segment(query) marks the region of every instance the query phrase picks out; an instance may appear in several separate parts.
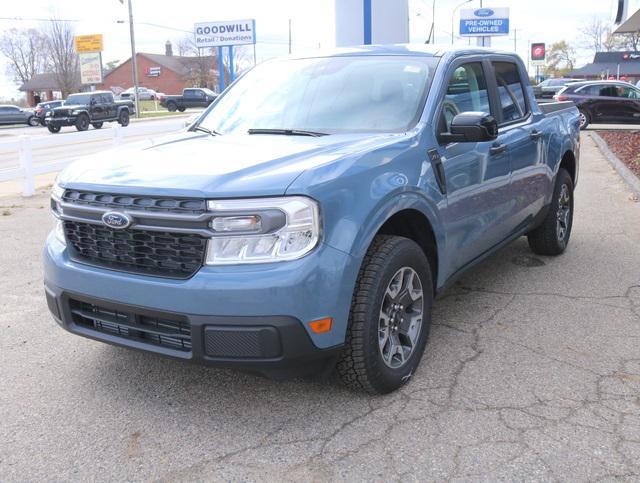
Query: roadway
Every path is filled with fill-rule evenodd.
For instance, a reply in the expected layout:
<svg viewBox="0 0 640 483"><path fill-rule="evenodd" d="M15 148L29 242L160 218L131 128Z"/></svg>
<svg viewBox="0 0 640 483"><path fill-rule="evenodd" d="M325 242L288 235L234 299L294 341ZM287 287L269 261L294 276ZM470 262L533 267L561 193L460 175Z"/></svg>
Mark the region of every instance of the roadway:
<svg viewBox="0 0 640 483"><path fill-rule="evenodd" d="M34 166L42 165L63 160L70 160L97 152L112 148L114 144L112 127L116 124L105 124L98 134L92 126L88 131L79 132L73 127L63 127L59 134L51 134L45 127L12 127L0 129L0 174L19 166L19 154L15 142L19 136L27 136L35 141L32 151ZM121 129L122 143L126 144L175 132L184 127L185 123L193 113L187 115L166 118L153 118L131 122L129 126ZM46 145L49 138L53 145Z"/></svg>

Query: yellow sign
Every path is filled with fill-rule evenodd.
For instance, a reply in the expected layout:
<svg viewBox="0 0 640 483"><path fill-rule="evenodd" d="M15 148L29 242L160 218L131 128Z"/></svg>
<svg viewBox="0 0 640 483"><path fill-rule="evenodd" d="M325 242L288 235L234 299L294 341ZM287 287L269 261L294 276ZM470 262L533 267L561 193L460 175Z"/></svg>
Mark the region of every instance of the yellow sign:
<svg viewBox="0 0 640 483"><path fill-rule="evenodd" d="M101 52L103 49L103 38L102 34L96 34L92 35L85 35L75 36L75 40L76 52L78 53Z"/></svg>

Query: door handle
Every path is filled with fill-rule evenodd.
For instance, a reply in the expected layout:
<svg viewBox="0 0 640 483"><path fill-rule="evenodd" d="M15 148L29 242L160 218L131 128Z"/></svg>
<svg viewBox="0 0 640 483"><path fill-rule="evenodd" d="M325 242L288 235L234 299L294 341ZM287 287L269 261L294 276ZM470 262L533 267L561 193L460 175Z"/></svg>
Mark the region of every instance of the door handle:
<svg viewBox="0 0 640 483"><path fill-rule="evenodd" d="M504 144L494 144L490 149L490 153L491 155L495 155L500 154L506 151L508 145Z"/></svg>
<svg viewBox="0 0 640 483"><path fill-rule="evenodd" d="M530 132L530 137L531 139L536 140L542 137L543 135L542 131L534 130Z"/></svg>

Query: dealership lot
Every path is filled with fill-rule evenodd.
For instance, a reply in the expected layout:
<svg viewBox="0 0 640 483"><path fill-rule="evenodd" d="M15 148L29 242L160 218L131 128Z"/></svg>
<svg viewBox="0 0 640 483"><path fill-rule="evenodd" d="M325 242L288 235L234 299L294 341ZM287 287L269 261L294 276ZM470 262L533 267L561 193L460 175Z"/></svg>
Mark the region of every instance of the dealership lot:
<svg viewBox="0 0 640 483"><path fill-rule="evenodd" d="M631 481L640 477L640 263L640 207L597 150L588 135L583 135L582 165L576 197L576 216L570 249L560 258L533 257L523 237L464 277L436 304L431 338L418 373L404 390L380 398L351 393L333 382L301 381L276 382L233 372L196 367L79 338L62 331L49 316L43 294L40 252L51 223L46 193L30 199L0 198L0 328L0 475L6 480L203 480L371 480L496 479L591 480L622 477Z"/></svg>

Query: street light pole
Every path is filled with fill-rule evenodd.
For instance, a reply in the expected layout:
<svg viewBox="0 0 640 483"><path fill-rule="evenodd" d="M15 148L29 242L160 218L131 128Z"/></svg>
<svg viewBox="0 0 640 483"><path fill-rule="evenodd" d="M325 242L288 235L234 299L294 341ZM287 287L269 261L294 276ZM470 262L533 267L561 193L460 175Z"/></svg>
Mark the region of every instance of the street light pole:
<svg viewBox="0 0 640 483"><path fill-rule="evenodd" d="M455 15L457 10L462 6L474 0L465 0L454 8L452 15L451 39L451 43L453 46L454 42L454 33Z"/></svg>
<svg viewBox="0 0 640 483"><path fill-rule="evenodd" d="M133 15L132 4L132 0L128 0L129 23L130 27L131 58L132 68L132 73L134 88L135 116L138 118L140 117L138 89L138 81L137 64L135 42L134 28Z"/></svg>

